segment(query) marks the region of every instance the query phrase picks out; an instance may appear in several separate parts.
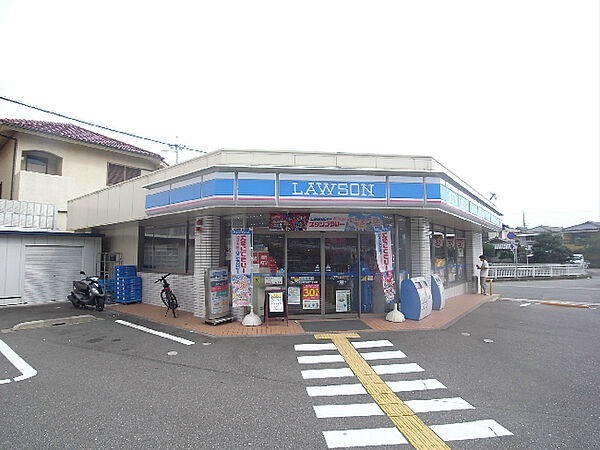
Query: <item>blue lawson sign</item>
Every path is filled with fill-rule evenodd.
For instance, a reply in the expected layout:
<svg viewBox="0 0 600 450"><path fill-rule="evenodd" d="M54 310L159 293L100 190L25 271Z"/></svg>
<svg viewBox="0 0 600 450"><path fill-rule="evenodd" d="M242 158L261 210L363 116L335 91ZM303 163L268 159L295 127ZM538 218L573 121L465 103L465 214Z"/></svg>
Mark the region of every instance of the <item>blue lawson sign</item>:
<svg viewBox="0 0 600 450"><path fill-rule="evenodd" d="M300 181L282 180L280 183L280 197L305 198L347 198L351 197L365 199L386 199L386 182L381 182L377 183L359 182L312 181Z"/></svg>
<svg viewBox="0 0 600 450"><path fill-rule="evenodd" d="M149 214L199 208L206 206L251 204L273 207L278 205L293 206L308 206L326 203L351 206L374 205L381 207L391 207L411 205L442 207L453 210L466 217L473 217L497 226L501 225L501 219L468 193L454 187L437 177L382 175L373 176L363 175L330 175L302 173L213 172L190 178L188 182L182 181L163 185L151 190L146 196L145 212Z"/></svg>

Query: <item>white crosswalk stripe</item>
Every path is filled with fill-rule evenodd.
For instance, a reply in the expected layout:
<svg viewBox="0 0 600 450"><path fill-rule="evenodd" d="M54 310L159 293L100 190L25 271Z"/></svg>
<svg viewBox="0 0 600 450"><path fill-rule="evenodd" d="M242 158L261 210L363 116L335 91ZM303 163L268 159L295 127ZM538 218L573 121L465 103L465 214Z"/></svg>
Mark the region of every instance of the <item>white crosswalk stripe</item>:
<svg viewBox="0 0 600 450"><path fill-rule="evenodd" d="M333 368L308 368L300 371L304 380L322 380L323 385L306 386L308 396L318 399L350 398L354 396L362 396L362 401L345 404L321 404L313 406L316 417L320 419L342 419L356 417L375 417L369 420L383 421L385 414L377 403L365 401L370 398L364 386L359 383L330 384L330 380L356 376L349 367L339 367ZM346 448L372 446L389 446L409 444L397 427L381 427L377 428L324 430L323 435L329 448ZM370 364L376 374L388 377L422 373L424 369L415 362L399 363L393 361L407 358L406 354L399 350L377 350L394 346L389 340L350 341L356 349L374 349L375 351L359 352L366 362L377 361L379 364ZM493 419L429 425L432 430L445 441L454 441L509 436L513 434ZM403 400L403 403L415 413L422 415L422 419L433 423L438 415L453 411L474 410L475 407L460 397ZM299 344L294 347L297 352L323 352L325 353L297 356L298 363L304 366L316 365L321 367L330 364L346 364L333 343L318 343L316 344ZM400 380L391 380L383 380L393 392L438 392L442 389L448 389L440 381L431 378Z"/></svg>
<svg viewBox="0 0 600 450"><path fill-rule="evenodd" d="M494 420L482 420L478 421L468 422L438 425L432 425L430 428L445 441L450 441L489 438L514 435L510 431L503 427Z"/></svg>
<svg viewBox="0 0 600 450"><path fill-rule="evenodd" d="M359 429L324 431L323 434L325 438L328 448L347 448L352 447L383 446L409 444L397 428L392 428L381 428Z"/></svg>
<svg viewBox="0 0 600 450"><path fill-rule="evenodd" d="M318 418L347 417L359 417L384 415L384 413L376 403L358 403L354 404L332 405L318 405L313 407ZM460 397L454 398L447 398L424 400L413 400L404 402L408 407L416 413L421 413L456 410L474 409L474 407Z"/></svg>
<svg viewBox="0 0 600 450"><path fill-rule="evenodd" d="M336 354L330 354L326 355L297 356L297 359L300 364L314 364L321 363L344 362L342 355ZM398 350L399 351L388 351L368 352L360 353L363 358L367 361L391 359L399 359L406 358L406 356L403 352Z"/></svg>
<svg viewBox="0 0 600 450"><path fill-rule="evenodd" d="M309 386L306 388L309 396L313 397L326 396L342 396L367 394L367 392L361 384L343 384L339 385ZM426 379L422 380L391 381L386 383L393 392L407 392L440 389L447 389L444 385L437 380L433 379Z"/></svg>
<svg viewBox="0 0 600 450"><path fill-rule="evenodd" d="M314 344L299 344L295 345L295 351L311 351L332 350L336 350L336 346L332 343L316 343ZM393 347L393 343L388 340L376 340L374 341L356 341L350 343L357 349L374 348L381 347Z"/></svg>
<svg viewBox="0 0 600 450"><path fill-rule="evenodd" d="M316 369L302 370L301 372L303 379L326 378L331 378L350 377L355 375L350 368L342 368L338 369ZM418 372L424 371L425 370L415 363L407 363L401 364L378 365L372 366L373 370L379 375L388 374L394 374Z"/></svg>

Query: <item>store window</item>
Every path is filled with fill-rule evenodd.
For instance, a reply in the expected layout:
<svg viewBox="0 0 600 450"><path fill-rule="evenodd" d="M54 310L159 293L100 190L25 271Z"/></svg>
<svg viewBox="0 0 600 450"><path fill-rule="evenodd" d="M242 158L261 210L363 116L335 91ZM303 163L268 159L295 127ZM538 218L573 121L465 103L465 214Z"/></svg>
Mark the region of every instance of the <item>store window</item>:
<svg viewBox="0 0 600 450"><path fill-rule="evenodd" d="M143 246L142 265L143 269L161 272L184 273L193 273L194 248L193 229L189 224L178 224L180 225L160 226L149 226L143 227Z"/></svg>
<svg viewBox="0 0 600 450"><path fill-rule="evenodd" d="M465 232L451 227L446 227L432 224L431 243L432 267L432 273L437 274L442 280L445 286L461 283L466 280L465 255Z"/></svg>
<svg viewBox="0 0 600 450"><path fill-rule="evenodd" d="M107 176L107 185L112 185L137 177L141 175L141 169L137 168L130 167L118 164L108 163Z"/></svg>
<svg viewBox="0 0 600 450"><path fill-rule="evenodd" d="M447 285L446 268L447 259L446 250L445 227L434 224L432 225L431 240L432 272L440 277L444 284Z"/></svg>
<svg viewBox="0 0 600 450"><path fill-rule="evenodd" d="M466 266L465 247L466 241L465 232L461 230L456 230L456 240L455 244L456 250L456 261L457 271L456 282L462 282L466 281Z"/></svg>
<svg viewBox="0 0 600 450"><path fill-rule="evenodd" d="M457 262L456 239L456 234L453 228L446 227L445 233L445 237L446 255L447 256L446 263L447 282L450 284L455 283L457 280L458 271Z"/></svg>

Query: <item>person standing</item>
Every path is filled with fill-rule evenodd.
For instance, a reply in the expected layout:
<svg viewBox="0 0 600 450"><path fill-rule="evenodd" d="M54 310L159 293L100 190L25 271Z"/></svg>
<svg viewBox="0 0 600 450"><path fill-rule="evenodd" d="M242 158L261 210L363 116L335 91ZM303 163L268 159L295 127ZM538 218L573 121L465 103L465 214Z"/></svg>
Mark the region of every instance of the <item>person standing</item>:
<svg viewBox="0 0 600 450"><path fill-rule="evenodd" d="M486 259L487 258L483 255L478 256L482 264L475 266L480 270L479 281L480 287L480 291L482 295L488 295L485 284L488 274L489 264Z"/></svg>

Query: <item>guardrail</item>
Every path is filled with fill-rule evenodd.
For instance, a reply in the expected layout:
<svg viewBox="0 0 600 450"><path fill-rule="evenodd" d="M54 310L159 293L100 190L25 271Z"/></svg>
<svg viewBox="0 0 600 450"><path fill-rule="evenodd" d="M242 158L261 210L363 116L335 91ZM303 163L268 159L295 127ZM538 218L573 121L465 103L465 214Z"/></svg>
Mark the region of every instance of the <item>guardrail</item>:
<svg viewBox="0 0 600 450"><path fill-rule="evenodd" d="M488 278L498 279L507 278L550 278L554 277L585 276L587 273L587 264L531 264L525 265L503 264L491 264L488 273Z"/></svg>

